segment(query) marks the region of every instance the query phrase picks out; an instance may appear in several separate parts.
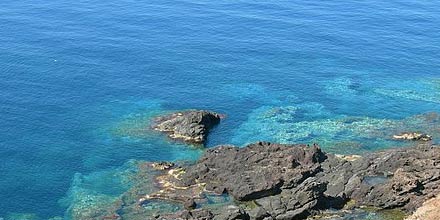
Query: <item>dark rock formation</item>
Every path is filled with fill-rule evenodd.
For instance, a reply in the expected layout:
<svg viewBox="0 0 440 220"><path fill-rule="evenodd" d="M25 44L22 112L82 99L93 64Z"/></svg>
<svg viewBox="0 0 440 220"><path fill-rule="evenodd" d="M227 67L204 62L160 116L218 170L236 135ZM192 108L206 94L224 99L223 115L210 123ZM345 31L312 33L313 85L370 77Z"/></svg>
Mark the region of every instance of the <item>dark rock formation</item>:
<svg viewBox="0 0 440 220"><path fill-rule="evenodd" d="M360 205L366 205L388 209L395 208L401 208L406 211L412 212L422 204L426 199L431 198L440 193L440 148L427 145L421 145L417 147L397 149L374 153L372 153L359 160L353 162L348 166L343 171L347 177L344 192L350 199L354 199ZM332 171L333 173L342 169L337 169Z"/></svg>
<svg viewBox="0 0 440 220"><path fill-rule="evenodd" d="M175 139L182 140L186 142L199 144L203 144L210 129L212 128L220 122L220 115L216 113L207 111L189 110L190 111L179 112L155 118L153 124L153 128L156 130L168 133L170 138Z"/></svg>
<svg viewBox="0 0 440 220"><path fill-rule="evenodd" d="M179 176L172 175L168 178L168 183L174 187L168 195L166 188L159 196L146 198L161 198L176 201L175 196L179 194L181 202L190 199L202 199L203 192L228 193L238 202L253 203L235 211L237 217L219 217L231 212L209 212L213 217L193 218L181 218L188 219L303 219L322 210L329 208L341 208L347 201L352 200L355 207L370 206L386 209L398 208L411 213L426 200L440 193L440 148L426 145L410 148L395 149L369 154L362 157L353 157L349 160L330 154L323 153L318 146L294 145L285 145L262 142L239 148L231 146L222 146L208 150L202 158L195 164L179 170ZM201 209L185 212L190 213L200 213Z"/></svg>
<svg viewBox="0 0 440 220"><path fill-rule="evenodd" d="M214 218L214 214L210 211L205 209L198 209L196 210L185 210L174 213L172 213L164 215L157 216L153 219L164 220L211 220ZM154 218L149 218L152 219Z"/></svg>
<svg viewBox="0 0 440 220"><path fill-rule="evenodd" d="M206 189L219 193L226 192L239 201L247 201L278 194L285 188L292 188L297 186L303 181L309 177L320 171L319 163L325 160L326 156L318 147L308 147L304 145L300 145L293 147L288 147L281 145L266 143L256 143L243 148L239 148L230 146L224 146L207 150L204 155L197 164L187 169L181 180L185 185L192 185L198 182L206 183Z"/></svg>

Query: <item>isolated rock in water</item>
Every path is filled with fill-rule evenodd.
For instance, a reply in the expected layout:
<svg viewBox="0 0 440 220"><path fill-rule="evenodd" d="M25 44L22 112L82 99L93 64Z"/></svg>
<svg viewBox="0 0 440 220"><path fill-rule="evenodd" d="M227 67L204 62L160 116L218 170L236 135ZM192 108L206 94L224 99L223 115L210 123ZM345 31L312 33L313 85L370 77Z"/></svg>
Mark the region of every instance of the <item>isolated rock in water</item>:
<svg viewBox="0 0 440 220"><path fill-rule="evenodd" d="M220 115L214 112L198 110L191 110L187 111L179 112L168 115L158 117L154 119L153 128L156 130L168 133L170 138L182 140L186 142L199 144L203 144L205 141L210 129L219 123L221 118Z"/></svg>
<svg viewBox="0 0 440 220"><path fill-rule="evenodd" d="M414 132L406 132L398 135L394 135L393 138L397 140L402 140L419 141L431 141L432 139L432 137L426 134Z"/></svg>
<svg viewBox="0 0 440 220"><path fill-rule="evenodd" d="M418 208L416 212L412 215L405 220L439 220L440 218L440 209L439 211L440 205L440 195L438 195L438 196L429 200L424 203L422 207Z"/></svg>

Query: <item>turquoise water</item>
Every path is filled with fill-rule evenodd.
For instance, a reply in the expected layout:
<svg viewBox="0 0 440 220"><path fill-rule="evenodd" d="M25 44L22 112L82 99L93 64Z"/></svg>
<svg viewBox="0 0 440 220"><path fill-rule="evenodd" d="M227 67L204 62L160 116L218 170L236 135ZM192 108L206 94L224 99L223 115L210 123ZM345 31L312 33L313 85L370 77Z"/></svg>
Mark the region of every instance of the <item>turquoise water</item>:
<svg viewBox="0 0 440 220"><path fill-rule="evenodd" d="M193 108L208 109L227 114L227 118L209 136L208 147L224 143L242 145L258 140L265 140L289 143L300 142L319 142L327 151L339 153L360 153L407 144L393 141L389 138L395 132L414 130L431 133L439 141L439 116L434 113L440 111L440 5L433 1L387 1L367 0L362 2L301 0L287 1L201 1L181 0L173 1L91 0L65 1L25 0L21 1L1 0L0 5L0 89L0 218L17 219L27 213L27 218L48 219L55 216L64 216L74 195L116 196L123 187L104 178L105 185L98 183L102 178L90 178L121 169L129 160L194 160L203 150L168 141L163 136L148 132L148 120L153 115L174 110ZM83 181L94 182L83 187ZM95 183L103 187L92 187Z"/></svg>

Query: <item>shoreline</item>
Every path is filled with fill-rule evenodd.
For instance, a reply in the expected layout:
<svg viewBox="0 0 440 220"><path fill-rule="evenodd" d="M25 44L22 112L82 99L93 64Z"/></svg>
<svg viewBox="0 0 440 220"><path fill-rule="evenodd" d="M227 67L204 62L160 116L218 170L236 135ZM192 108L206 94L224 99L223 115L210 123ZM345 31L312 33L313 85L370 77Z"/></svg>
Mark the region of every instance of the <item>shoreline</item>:
<svg viewBox="0 0 440 220"><path fill-rule="evenodd" d="M386 216L394 215L393 219L400 220L412 213L424 202L440 193L436 185L440 183L440 148L431 144L430 136L407 131L396 137L415 143L413 147L391 149L369 153L365 155L341 155L323 152L318 145L290 144L281 144L266 142L258 142L241 148L230 145L222 145L207 149L198 161L191 163L153 162L140 162L132 187L111 204L101 206L91 213L100 213L92 217L80 212L73 219L171 219L244 219L270 220L275 219L306 219L324 215L363 215L363 213L375 213ZM150 128L167 134L170 139L187 143L203 144L212 128L220 122L219 114L207 111L189 110L154 118L156 124ZM327 210L336 210L333 214Z"/></svg>
<svg viewBox="0 0 440 220"><path fill-rule="evenodd" d="M232 212L241 217L238 219L303 219L321 214L324 210L333 209L348 211L368 207L373 207L378 210L401 210L408 215L415 211L422 203L440 192L435 186L439 182L438 178L440 169L439 165L429 166L440 158L440 148L426 144L404 149L394 149L373 153L351 161L340 158L334 155L321 152L318 146L292 145L283 145L261 142L239 149L228 146L222 146L208 150L202 158L194 165L186 168L187 173L182 172L181 176L174 179L174 184L178 185L186 181L204 182L205 190L217 193L229 193L237 202L253 202L256 206L252 208L237 206ZM299 150L305 157L300 159L299 166L286 171L287 175L277 174L287 167L280 164L284 160L278 160L272 156L278 155L282 158L292 156L291 150L295 151ZM188 210L177 215L167 215L158 217L158 219L171 219L175 218L192 219L184 216L191 216L207 210L201 209L194 209L189 205ZM178 195L184 195L185 190L176 192L176 187L167 194L167 189L174 188L173 184L167 184L161 190L161 199L171 199ZM188 198L181 198L181 204L191 200L192 205L198 198L189 196ZM222 210L218 215L215 210L210 214L204 215L222 216ZM245 162L252 159L257 156L260 162ZM270 163L264 169L260 164ZM243 166L244 171L237 170L238 166ZM285 209L280 207L288 207L293 204L298 205ZM267 156L271 157L265 161L263 157ZM299 162L295 159L288 162ZM191 183L185 183L191 188ZM346 208L350 202L350 209ZM257 178L261 175L265 178Z"/></svg>

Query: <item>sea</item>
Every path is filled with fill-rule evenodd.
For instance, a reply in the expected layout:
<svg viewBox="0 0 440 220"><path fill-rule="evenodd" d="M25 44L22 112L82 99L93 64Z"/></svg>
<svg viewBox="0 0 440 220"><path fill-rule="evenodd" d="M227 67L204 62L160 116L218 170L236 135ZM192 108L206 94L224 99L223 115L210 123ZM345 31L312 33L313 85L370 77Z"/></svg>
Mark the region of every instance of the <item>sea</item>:
<svg viewBox="0 0 440 220"><path fill-rule="evenodd" d="M392 136L407 130L432 134L434 143L440 143L440 7L438 1L402 0L323 1L319 0L104 0L0 0L0 220L69 219L69 211L80 203L87 207L92 205L99 199L118 195L125 190L114 174L132 161L195 161L203 152L203 148L182 144L150 130L149 124L153 116L186 109L206 109L227 115L209 135L206 148L222 144L231 144L242 147L257 140L284 143L317 143L327 152L342 154L361 154L396 147L406 147L413 143L392 140Z"/></svg>

